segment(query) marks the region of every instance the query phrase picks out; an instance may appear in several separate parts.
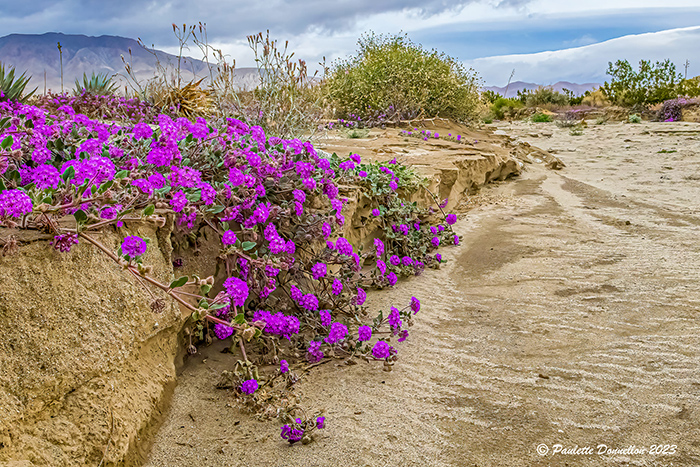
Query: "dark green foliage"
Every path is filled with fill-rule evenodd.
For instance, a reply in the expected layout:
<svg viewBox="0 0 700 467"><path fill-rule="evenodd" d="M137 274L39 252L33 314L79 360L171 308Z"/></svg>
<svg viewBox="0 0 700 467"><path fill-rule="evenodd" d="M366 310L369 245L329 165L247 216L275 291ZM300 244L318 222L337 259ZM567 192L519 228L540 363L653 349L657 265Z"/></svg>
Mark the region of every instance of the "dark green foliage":
<svg viewBox="0 0 700 467"><path fill-rule="evenodd" d="M627 60L617 60L614 64L609 62L607 74L611 76L610 82L606 81L600 89L608 100L618 105L636 108L642 108L677 97L682 79L671 60L667 59L661 62L657 61L653 64L648 60L640 60L638 72L634 70Z"/></svg>
<svg viewBox="0 0 700 467"><path fill-rule="evenodd" d="M4 65L0 62L0 92L2 92L2 96L0 96L0 101L7 101L5 100L25 102L36 92L36 88L27 94L24 94L25 89L31 77L26 77L24 72L19 77L15 77L15 67L9 67L6 72Z"/></svg>
<svg viewBox="0 0 700 467"><path fill-rule="evenodd" d="M483 102L487 104L492 104L499 98L505 97L503 96L491 90L486 90L482 92L481 97Z"/></svg>

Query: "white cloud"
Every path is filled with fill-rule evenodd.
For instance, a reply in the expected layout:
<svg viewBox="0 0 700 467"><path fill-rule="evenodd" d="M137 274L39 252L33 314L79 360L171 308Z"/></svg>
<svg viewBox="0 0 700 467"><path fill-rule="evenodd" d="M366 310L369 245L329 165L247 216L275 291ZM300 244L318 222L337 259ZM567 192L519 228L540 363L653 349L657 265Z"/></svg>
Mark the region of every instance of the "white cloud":
<svg viewBox="0 0 700 467"><path fill-rule="evenodd" d="M592 45L561 50L519 55L508 55L480 58L466 62L467 65L473 67L489 85L505 85L512 70L516 69L514 80L547 84L562 80L577 82L603 82L606 78L607 63L626 58L634 67L641 59L658 60L671 59L679 69L687 58L690 62L689 75L700 75L700 50L697 45L700 41L700 26L621 37Z"/></svg>

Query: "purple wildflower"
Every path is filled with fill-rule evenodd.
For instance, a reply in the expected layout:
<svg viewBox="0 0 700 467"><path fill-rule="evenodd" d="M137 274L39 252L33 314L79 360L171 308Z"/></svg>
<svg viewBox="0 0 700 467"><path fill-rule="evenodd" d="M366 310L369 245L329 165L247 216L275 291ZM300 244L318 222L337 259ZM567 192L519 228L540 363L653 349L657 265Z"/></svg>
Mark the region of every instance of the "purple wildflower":
<svg viewBox="0 0 700 467"><path fill-rule="evenodd" d="M249 380L247 380L243 382L241 386L241 390L243 393L252 394L258 389L258 384L257 380L253 379Z"/></svg>
<svg viewBox="0 0 700 467"><path fill-rule="evenodd" d="M225 245L232 245L236 243L237 239L236 233L231 230L227 230L223 235L222 238L222 243Z"/></svg>
<svg viewBox="0 0 700 467"><path fill-rule="evenodd" d="M364 325L366 326L360 326L358 329L358 340L362 342L371 340L372 332L371 327Z"/></svg>
<svg viewBox="0 0 700 467"><path fill-rule="evenodd" d="M448 214L446 218L446 220L447 224L452 225L456 223L457 217L455 214Z"/></svg>
<svg viewBox="0 0 700 467"><path fill-rule="evenodd" d="M330 310L322 310L319 312L321 323L324 326L330 326L332 321L331 313Z"/></svg>
<svg viewBox="0 0 700 467"><path fill-rule="evenodd" d="M419 300L415 297L411 297L411 306L410 304L411 309L414 313L415 314L420 311L421 305Z"/></svg>
<svg viewBox="0 0 700 467"><path fill-rule="evenodd" d="M324 358L324 354L321 350L321 341L311 341L307 349L307 359L310 363L314 363L318 362Z"/></svg>
<svg viewBox="0 0 700 467"><path fill-rule="evenodd" d="M334 295L338 295L342 292L343 288L343 284L339 279L335 278L332 285L332 292Z"/></svg>
<svg viewBox="0 0 700 467"><path fill-rule="evenodd" d="M128 256L134 258L138 257L144 254L147 248L147 244L144 240L137 236L127 236L123 241L121 247L123 254Z"/></svg>
<svg viewBox="0 0 700 467"><path fill-rule="evenodd" d="M23 216L32 212L33 206L31 199L27 194L20 190L16 189L11 189L0 192L0 218L5 217L9 217L18 218Z"/></svg>
<svg viewBox="0 0 700 467"><path fill-rule="evenodd" d="M249 294L248 284L244 281L238 278L234 277L230 277L224 282L223 286L226 291L231 298L232 302L235 306L243 306Z"/></svg>
<svg viewBox="0 0 700 467"><path fill-rule="evenodd" d="M232 327L217 323L214 327L214 332L216 336L219 340L223 340L229 337L233 334L234 330Z"/></svg>
<svg viewBox="0 0 700 467"><path fill-rule="evenodd" d="M289 372L289 366L287 361L283 359L283 360L280 361L280 372L284 374L285 373Z"/></svg>
<svg viewBox="0 0 700 467"><path fill-rule="evenodd" d="M346 338L348 331L347 327L343 323L336 322L331 325L329 334L325 341L329 344L334 344L342 341Z"/></svg>
<svg viewBox="0 0 700 467"><path fill-rule="evenodd" d="M390 347L388 343L382 340L378 340L375 344L372 350L373 356L378 359L384 359L390 357Z"/></svg>
<svg viewBox="0 0 700 467"><path fill-rule="evenodd" d="M327 266L325 263L321 263L319 262L314 265L311 269L312 275L315 280L319 280L321 278L326 276L327 272Z"/></svg>
<svg viewBox="0 0 700 467"><path fill-rule="evenodd" d="M60 235L56 235L51 243L54 247L54 248L63 253L69 252L73 244L78 244L78 234L62 234Z"/></svg>
<svg viewBox="0 0 700 467"><path fill-rule="evenodd" d="M366 299L366 293L362 288L358 287L357 290L357 294L355 298L355 304L359 306L363 305Z"/></svg>

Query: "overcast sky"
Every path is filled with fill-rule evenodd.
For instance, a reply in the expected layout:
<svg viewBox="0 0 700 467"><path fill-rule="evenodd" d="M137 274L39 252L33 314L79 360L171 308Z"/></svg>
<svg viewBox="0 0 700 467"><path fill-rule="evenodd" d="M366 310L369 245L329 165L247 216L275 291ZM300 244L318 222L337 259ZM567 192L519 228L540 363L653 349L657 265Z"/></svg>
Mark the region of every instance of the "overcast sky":
<svg viewBox="0 0 700 467"><path fill-rule="evenodd" d="M158 1L138 0L42 0L16 1L0 0L0 34L59 32L70 34L113 35L142 39L145 43L169 52L175 52L176 40L170 24L206 22L210 42L219 47L236 60L237 66L253 66L252 54L247 46L246 36L269 28L273 37L281 41L288 40L297 57L305 59L312 69L324 55L328 61L347 56L355 50L358 37L365 31L372 30L378 33L408 33L410 38L426 47L441 50L475 67L487 84L504 85L512 69L516 70L514 79L548 84L563 79L580 82L605 79L605 63L622 57L635 61L641 58L662 59L665 49L658 44L665 36L638 36L648 38L640 42L629 38L613 46L590 46L616 38L700 25L700 0L667 0L663 2L642 0L406 0L337 0L269 1L183 0ZM700 75L700 50L697 40L691 45L676 37L673 47L674 60L691 60L690 74ZM546 53L547 60L543 60L542 52L559 51L583 46L588 60L576 60L577 51ZM189 54L197 57L196 50L192 49Z"/></svg>

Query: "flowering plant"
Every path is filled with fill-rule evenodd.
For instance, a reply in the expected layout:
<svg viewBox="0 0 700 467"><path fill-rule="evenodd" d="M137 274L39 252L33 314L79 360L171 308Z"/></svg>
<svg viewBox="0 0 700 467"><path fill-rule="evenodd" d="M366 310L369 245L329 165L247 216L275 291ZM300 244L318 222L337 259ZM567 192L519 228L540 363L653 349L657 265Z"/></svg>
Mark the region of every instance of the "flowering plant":
<svg viewBox="0 0 700 467"><path fill-rule="evenodd" d="M410 169L396 162L364 164L356 153L345 159L318 153L310 142L266 136L262 129L231 118L193 121L161 114L152 121L120 122L97 121L62 106L53 112L15 102L1 102L0 107L0 226L39 230L53 235L52 247L66 255L80 243L89 243L120 265L138 283L178 302L191 313L190 353L196 353L196 343L229 338L242 357L233 368L240 396L258 403L258 394L281 377L290 385L297 380L287 361L271 377L262 376L248 354L265 351L267 362L280 360L300 353L312 364L330 357L349 358L359 357L382 362L389 371L398 356L392 341L403 342L421 303L415 297L404 308L378 312L375 318L367 320L366 288L393 286L400 275L419 274L425 266L438 266L442 258L433 251L441 244L452 243L454 218L444 216L445 222L431 225L434 212L407 201L401 193L422 185ZM221 240L217 259L226 275L218 284L214 277L180 276L165 284L156 279L147 263L148 240L128 233L130 226L147 221L163 227L169 217L179 231L195 235L204 226L214 230ZM343 237L346 185L357 185L373 200L379 229L373 252L359 250ZM116 252L102 244L95 232L114 229L125 237ZM307 420L283 430L282 436L291 442L313 431ZM153 311L162 309L163 299L153 295Z"/></svg>

